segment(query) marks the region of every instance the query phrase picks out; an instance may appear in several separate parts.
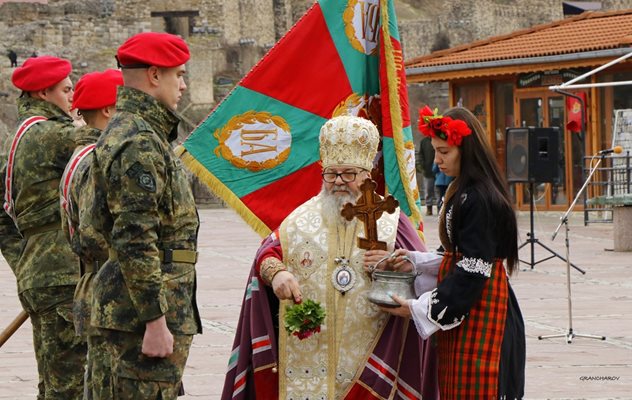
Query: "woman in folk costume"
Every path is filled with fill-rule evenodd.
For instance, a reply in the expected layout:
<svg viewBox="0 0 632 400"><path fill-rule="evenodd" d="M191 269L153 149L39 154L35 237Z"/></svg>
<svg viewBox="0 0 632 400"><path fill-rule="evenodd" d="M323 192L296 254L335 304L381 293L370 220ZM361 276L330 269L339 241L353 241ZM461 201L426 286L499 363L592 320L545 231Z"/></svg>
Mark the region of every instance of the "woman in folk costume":
<svg viewBox="0 0 632 400"><path fill-rule="evenodd" d="M440 241L446 250L441 260L437 288L423 294L416 300L405 300L393 296L403 307L389 310L395 315L412 317L421 336L427 338L437 331L439 381L441 399L521 399L524 394L525 334L522 316L508 278L518 267L517 224L508 189L486 138L483 127L473 114L464 108L452 108L442 116L426 107L420 111L420 131L431 138L436 153L435 160L441 171L456 178L449 186L439 222ZM411 252L401 249L394 253L402 269L406 266L405 257L411 258L417 270L422 264L433 263L433 257L428 253Z"/></svg>

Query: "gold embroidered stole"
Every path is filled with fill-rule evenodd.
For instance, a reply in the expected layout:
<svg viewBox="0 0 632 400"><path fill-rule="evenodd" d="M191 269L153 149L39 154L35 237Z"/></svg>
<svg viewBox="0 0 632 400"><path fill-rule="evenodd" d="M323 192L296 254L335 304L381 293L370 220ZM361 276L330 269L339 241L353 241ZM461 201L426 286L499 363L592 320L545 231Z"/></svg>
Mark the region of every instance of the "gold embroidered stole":
<svg viewBox="0 0 632 400"><path fill-rule="evenodd" d="M300 206L284 221L279 230L284 262L288 268L298 279L304 299L319 301L327 313L321 332L301 341L295 336L288 336L284 329L285 308L292 303L288 301L281 301L279 313L279 398L339 399L350 387L352 382L357 378L389 316L366 299L372 282L364 271L362 259L365 250L357 248L357 236L364 236L363 223L354 220L345 225L341 219L328 224L322 216L320 194ZM352 270L353 287L343 295L333 285L333 273L338 265L334 260L339 257L346 257ZM383 214L378 221L378 238L388 243L389 251L393 251L399 216L399 209L393 214Z"/></svg>

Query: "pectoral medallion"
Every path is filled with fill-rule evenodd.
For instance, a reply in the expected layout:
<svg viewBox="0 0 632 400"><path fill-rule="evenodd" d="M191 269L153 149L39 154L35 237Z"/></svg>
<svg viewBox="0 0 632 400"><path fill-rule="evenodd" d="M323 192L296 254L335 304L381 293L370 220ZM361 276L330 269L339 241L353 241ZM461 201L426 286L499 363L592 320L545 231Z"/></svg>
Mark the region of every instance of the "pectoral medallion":
<svg viewBox="0 0 632 400"><path fill-rule="evenodd" d="M349 266L349 260L345 257L338 257L334 260L338 266L334 270L332 274L332 283L335 289L343 294L353 288L356 282L356 274L354 270Z"/></svg>

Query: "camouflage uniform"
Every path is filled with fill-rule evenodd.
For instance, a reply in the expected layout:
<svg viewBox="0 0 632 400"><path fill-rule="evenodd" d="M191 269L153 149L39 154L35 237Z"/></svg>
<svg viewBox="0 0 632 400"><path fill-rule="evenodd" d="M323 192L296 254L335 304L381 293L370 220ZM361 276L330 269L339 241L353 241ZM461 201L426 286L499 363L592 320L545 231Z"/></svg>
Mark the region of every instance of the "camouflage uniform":
<svg viewBox="0 0 632 400"><path fill-rule="evenodd" d="M92 299L92 285L94 276L99 266L103 264L108 257L108 247L104 237L90 226L84 225L80 228L80 221L86 219L85 213L89 212L92 201L91 191L85 190L89 187L90 177L90 168L94 152L90 153L76 166L73 178L68 189L68 201L73 205L67 208L69 213L62 212L62 228L75 253L81 258L81 275L74 294L73 309L73 315L76 334L81 336L87 340L88 350L84 386L84 400L89 400L93 398L93 392L99 392L103 386L109 387L109 380L111 373L109 369L110 362L107 352L103 350L103 339L94 328L90 329L90 310ZM95 143L101 134L101 130L86 125L77 129L75 137L76 149L73 157L88 145ZM101 378L97 381L93 381L96 367L96 375ZM71 234L71 225L74 230Z"/></svg>
<svg viewBox="0 0 632 400"><path fill-rule="evenodd" d="M133 88L119 87L115 115L98 141L92 168L94 199L91 225L104 234L110 246L110 258L95 276L91 322L105 337L112 358L113 395L119 399L176 399L193 334L202 332L195 298L196 277L194 260L177 263L174 251L172 261L167 260L172 250L195 255L199 221L191 189L181 162L175 155L169 143L176 137L178 117L151 96ZM150 358L142 355L141 348L146 323L164 315L174 339L174 353L166 358ZM160 257L160 251L165 254L163 262Z"/></svg>
<svg viewBox="0 0 632 400"><path fill-rule="evenodd" d="M0 218L3 238L2 247L17 278L18 294L23 307L30 317L33 328L34 345L39 375L39 399L76 399L81 397L86 348L85 342L74 335L72 312L72 300L79 273L79 262L66 240L60 227L59 183L63 170L74 149L74 127L71 119L53 104L28 97L18 99L18 113L21 121L32 116L42 116L49 119L35 125L28 130L18 146L15 157L13 178L15 210L21 240L11 225L13 221L3 212ZM4 159L0 176L5 177L6 163Z"/></svg>
<svg viewBox="0 0 632 400"><path fill-rule="evenodd" d="M12 270L16 271L18 263L25 241L17 229L13 220L2 210L0 210L0 249L2 254ZM6 165L8 157L8 152L11 145L11 138L7 138L9 139L3 144L0 156L0 201L4 200L5 186Z"/></svg>

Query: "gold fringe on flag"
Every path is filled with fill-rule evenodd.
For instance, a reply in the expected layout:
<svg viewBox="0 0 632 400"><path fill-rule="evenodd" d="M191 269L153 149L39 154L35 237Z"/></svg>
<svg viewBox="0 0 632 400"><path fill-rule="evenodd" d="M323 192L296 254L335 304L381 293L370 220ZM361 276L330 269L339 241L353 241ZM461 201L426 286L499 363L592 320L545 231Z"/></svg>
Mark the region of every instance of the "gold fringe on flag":
<svg viewBox="0 0 632 400"><path fill-rule="evenodd" d="M269 235L271 231L257 216L248 209L238 197L217 178L213 175L198 161L188 152L184 146L180 145L173 150L176 154L193 174L204 183L218 196L238 213L244 220L251 227L262 237Z"/></svg>
<svg viewBox="0 0 632 400"><path fill-rule="evenodd" d="M397 69L389 26L389 13L388 4L390 0L380 0L380 6L382 25L382 37L384 41L386 69L388 86L388 93L393 136L397 162L399 168L400 176L408 204L411 211L411 219L415 227L418 227L420 222L422 222L422 217L415 201L409 183L409 179L406 169L404 137L403 136L403 124L401 116L401 107L399 93L399 86ZM420 236L425 243L423 232L420 232Z"/></svg>

